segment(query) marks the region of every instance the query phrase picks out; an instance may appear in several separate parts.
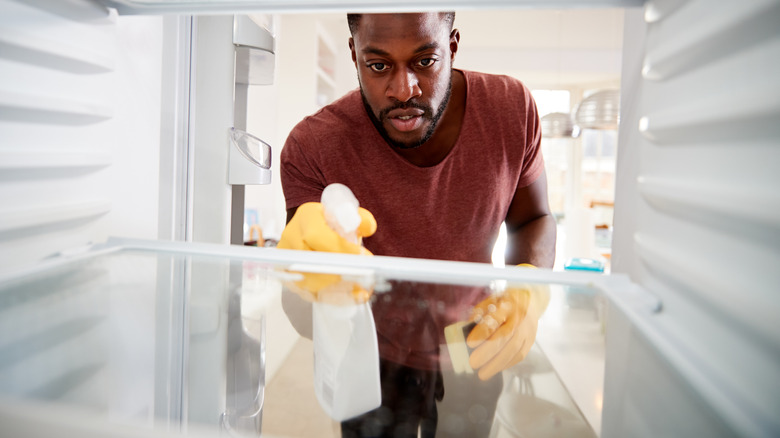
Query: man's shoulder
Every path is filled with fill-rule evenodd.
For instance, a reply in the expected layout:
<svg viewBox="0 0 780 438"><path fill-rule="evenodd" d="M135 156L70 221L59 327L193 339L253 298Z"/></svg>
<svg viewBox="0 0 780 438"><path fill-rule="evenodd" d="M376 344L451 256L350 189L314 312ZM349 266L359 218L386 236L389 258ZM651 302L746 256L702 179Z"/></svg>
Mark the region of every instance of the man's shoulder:
<svg viewBox="0 0 780 438"><path fill-rule="evenodd" d="M488 73L466 70L461 70L465 77L470 91L475 92L489 92L492 94L501 89L511 91L523 93L529 92L527 88L521 80L511 76L503 74L498 74Z"/></svg>
<svg viewBox="0 0 780 438"><path fill-rule="evenodd" d="M307 130L313 131L314 135L321 135L323 131L330 132L353 129L357 120L364 116L364 110L358 89L349 92L340 98L329 104L321 108L317 111L301 120L296 126L293 131Z"/></svg>
<svg viewBox="0 0 780 438"><path fill-rule="evenodd" d="M463 71L467 84L467 100L483 111L503 112L510 111L525 111L531 104L532 99L530 91L521 80L507 75L486 73L470 71Z"/></svg>
<svg viewBox="0 0 780 438"><path fill-rule="evenodd" d="M364 137L365 130L374 128L367 116L362 101L359 90L353 90L298 122L289 133L282 152L287 156L307 156L311 159L319 158L323 159L334 154L336 150L341 151L355 144L357 139Z"/></svg>

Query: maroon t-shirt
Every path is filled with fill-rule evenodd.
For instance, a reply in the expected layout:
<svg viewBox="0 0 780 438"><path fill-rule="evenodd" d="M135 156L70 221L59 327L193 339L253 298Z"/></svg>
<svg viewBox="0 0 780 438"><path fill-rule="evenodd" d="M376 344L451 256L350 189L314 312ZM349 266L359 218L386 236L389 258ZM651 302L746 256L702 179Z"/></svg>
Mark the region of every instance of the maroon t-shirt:
<svg viewBox="0 0 780 438"><path fill-rule="evenodd" d="M370 121L362 102L359 90L355 90L300 122L290 134L281 153L281 180L288 210L308 201L319 201L322 190L330 183L343 183L351 189L363 207L372 212L378 223L377 234L364 240L365 247L377 255L483 262L490 262L494 243L516 189L530 185L542 173L543 163L540 145L541 136L538 115L530 91L519 81L510 77L464 71L466 86L466 108L460 135L450 153L437 165L423 168L413 165L397 154L384 140Z"/></svg>
<svg viewBox="0 0 780 438"><path fill-rule="evenodd" d="M288 210L310 201L318 202L325 185L341 182L351 189L363 207L372 212L377 221L377 233L363 240L365 248L378 255L490 263L495 241L516 190L529 185L541 175L544 168L540 145L541 134L538 115L531 93L519 80L510 77L463 71L466 85L466 108L459 137L449 154L434 167L418 167L403 159L383 139L371 122L363 105L359 90L355 90L300 122L291 132L281 153L281 180ZM447 292L437 293L429 290L420 298L430 302L429 309L437 309L431 316L434 338L440 338L444 325L464 318L470 308L485 296L486 291L472 289L472 294L461 290L456 300L445 299ZM390 344L381 342L382 334L394 323L382 324L396 313L399 321L409 319L401 306L394 311L377 301L374 308L383 356L401 354ZM396 361L421 367L429 354L419 351L419 359L396 357ZM433 341L418 348L432 354L438 347ZM394 333L386 333L386 340L398 339ZM383 306L382 316L377 314L377 306Z"/></svg>

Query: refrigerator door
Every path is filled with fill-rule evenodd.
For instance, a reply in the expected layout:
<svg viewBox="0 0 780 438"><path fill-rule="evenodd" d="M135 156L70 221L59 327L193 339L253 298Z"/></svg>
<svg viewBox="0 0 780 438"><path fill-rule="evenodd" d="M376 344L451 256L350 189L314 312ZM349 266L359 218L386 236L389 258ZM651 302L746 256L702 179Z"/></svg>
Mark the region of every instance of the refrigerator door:
<svg viewBox="0 0 780 438"><path fill-rule="evenodd" d="M381 425L381 417L395 410L391 426L418 421L414 415L400 413L413 402L423 418L421 427L489 436L597 436L603 380L603 291L615 278L597 274L553 272L520 268L499 269L483 264L344 255L207 244L113 240L80 254L54 259L36 268L0 279L0 436L49 436L52 432L88 436L165 436L185 433L198 436L340 436L340 422L372 410L374 416L361 427ZM484 382L469 367L462 336L445 336L445 327L468 319L475 305L515 294L528 297L549 296L549 304L539 323L537 341L523 360ZM400 385L414 395L393 394L387 391ZM386 406L373 411L383 399Z"/></svg>

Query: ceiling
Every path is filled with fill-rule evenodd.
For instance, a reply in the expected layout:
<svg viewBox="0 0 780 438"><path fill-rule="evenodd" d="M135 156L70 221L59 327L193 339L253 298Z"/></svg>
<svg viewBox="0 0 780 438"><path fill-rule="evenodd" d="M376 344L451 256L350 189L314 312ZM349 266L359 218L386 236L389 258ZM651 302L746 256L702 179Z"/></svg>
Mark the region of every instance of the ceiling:
<svg viewBox="0 0 780 438"><path fill-rule="evenodd" d="M461 32L461 45L455 63L457 67L511 75L523 80L530 88L586 88L619 83L621 63L623 11L618 9L572 9L561 11L538 10L490 11L473 11L458 13L456 17L456 26Z"/></svg>
<svg viewBox="0 0 780 438"><path fill-rule="evenodd" d="M574 88L584 89L608 86L619 87L620 76L624 10L616 8L542 10L532 9L465 11L457 11L455 25L460 31L461 37L455 67L514 76L524 81L529 87L537 89ZM322 14L321 19L338 41L349 37L343 14Z"/></svg>

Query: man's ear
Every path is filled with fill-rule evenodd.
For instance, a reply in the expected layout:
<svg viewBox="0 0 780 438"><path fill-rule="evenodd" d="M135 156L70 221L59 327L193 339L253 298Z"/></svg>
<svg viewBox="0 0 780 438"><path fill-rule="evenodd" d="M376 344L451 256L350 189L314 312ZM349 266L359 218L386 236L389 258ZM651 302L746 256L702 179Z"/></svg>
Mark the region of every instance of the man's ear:
<svg viewBox="0 0 780 438"><path fill-rule="evenodd" d="M451 54L451 62L454 61L455 54L456 54L458 49L460 36L458 29L453 29L450 35L449 43Z"/></svg>
<svg viewBox="0 0 780 438"><path fill-rule="evenodd" d="M354 44L354 40L351 36L349 39L349 46L351 53L352 60L356 67L357 67L356 57L356 53Z"/></svg>

